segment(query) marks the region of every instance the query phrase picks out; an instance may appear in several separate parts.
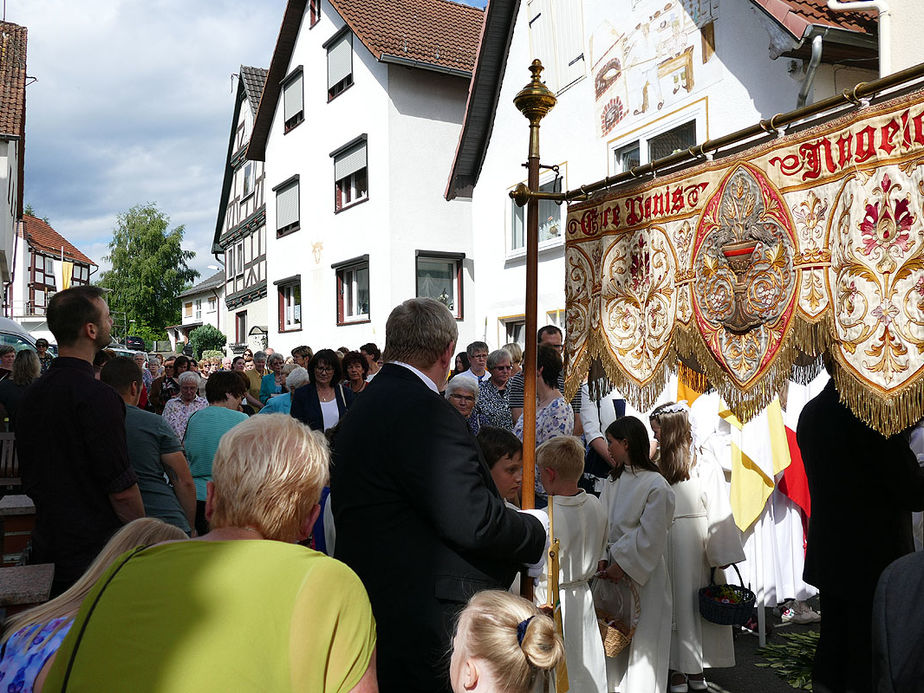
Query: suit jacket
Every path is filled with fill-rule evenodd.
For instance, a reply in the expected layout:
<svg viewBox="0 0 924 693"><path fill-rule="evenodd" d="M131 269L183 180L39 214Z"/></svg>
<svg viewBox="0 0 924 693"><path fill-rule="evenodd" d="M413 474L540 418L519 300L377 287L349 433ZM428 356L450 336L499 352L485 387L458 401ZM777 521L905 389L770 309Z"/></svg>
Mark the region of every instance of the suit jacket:
<svg viewBox="0 0 924 693"><path fill-rule="evenodd" d="M878 693L918 693L924 689L924 552L919 551L901 558L889 565L882 574L875 595L873 605L873 666L875 689Z"/></svg>
<svg viewBox="0 0 924 693"><path fill-rule="evenodd" d="M473 594L484 589L507 589L521 564L538 561L544 549L545 531L536 519L506 508L494 485L489 470L462 416L442 397L427 387L416 374L401 366L387 363L355 402L341 424L331 475L331 497L337 536L335 554L360 576L369 594L378 628L377 665L381 691L449 691L448 655L455 616Z"/></svg>
<svg viewBox="0 0 924 693"><path fill-rule="evenodd" d="M291 415L307 425L313 430L324 432L323 417L320 401L314 384L308 384L295 390L290 411ZM344 388L339 385L333 385L340 418L341 420L353 401L354 393L348 388Z"/></svg>
<svg viewBox="0 0 924 693"><path fill-rule="evenodd" d="M799 418L797 440L805 466L812 506L803 579L827 593L847 599L861 597L869 603L882 570L895 559L913 551L911 511L924 508L924 474L904 437L897 435L887 438L862 422L841 402L832 380L819 395L806 404Z"/></svg>

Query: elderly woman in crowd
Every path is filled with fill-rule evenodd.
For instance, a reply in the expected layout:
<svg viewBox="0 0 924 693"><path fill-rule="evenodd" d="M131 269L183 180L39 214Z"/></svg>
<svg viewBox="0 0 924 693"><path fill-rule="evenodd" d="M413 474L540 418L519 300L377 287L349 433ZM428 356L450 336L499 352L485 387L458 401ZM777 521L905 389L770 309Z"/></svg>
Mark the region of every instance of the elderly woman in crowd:
<svg viewBox="0 0 924 693"><path fill-rule="evenodd" d="M116 532L86 571L73 586L53 600L12 616L3 624L3 633L0 637L0 681L6 690L28 692L41 689L52 658L68 633L82 601L98 579L120 555L137 547L145 547L165 541L186 540L184 531L155 518L139 518L129 523Z"/></svg>
<svg viewBox="0 0 924 693"><path fill-rule="evenodd" d="M344 385L348 385L354 394L362 392L368 384L366 379L368 375L369 368L367 359L359 352L355 351L351 351L344 356L342 362L342 367L346 376Z"/></svg>
<svg viewBox="0 0 924 693"><path fill-rule="evenodd" d="M25 390L41 374L41 364L36 353L29 349L24 349L15 356L12 366L12 372L10 376L0 381L0 404L9 418L9 430L15 430L15 421L16 411L20 400Z"/></svg>
<svg viewBox="0 0 924 693"><path fill-rule="evenodd" d="M479 421L472 415L479 396L479 386L477 380L471 377L463 375L458 375L450 379L445 390L445 396L453 406L466 420L471 431L476 435L480 429Z"/></svg>
<svg viewBox="0 0 924 693"><path fill-rule="evenodd" d="M521 371L521 366L523 358L523 351L521 346L515 342L506 344L502 348L504 349L510 354L512 367L511 376L515 375Z"/></svg>
<svg viewBox="0 0 924 693"><path fill-rule="evenodd" d="M327 480L329 459L325 440L290 417L277 414L249 419L223 437L215 455L214 480L208 484L207 511L213 530L198 540L160 544L124 557L100 579L84 603L48 674L47 690L78 690L155 689L161 693L215 690L258 690L368 693L377 690L375 671L375 621L362 583L346 565L296 544L307 536L319 512L318 497ZM130 635L131 645L113 654L113 637ZM190 650L186 635L196 633L194 652Z"/></svg>
<svg viewBox="0 0 924 693"><path fill-rule="evenodd" d="M179 395L166 403L163 412L163 416L176 433L178 438L182 441L185 434L188 421L194 413L209 406L207 400L198 395L198 390L200 379L197 373L187 371L180 374L178 379L179 387Z"/></svg>
<svg viewBox="0 0 924 693"><path fill-rule="evenodd" d="M352 403L354 396L352 390L341 385L342 375L340 359L332 349L323 349L315 353L308 365L309 384L297 390L292 398L291 415L306 424L313 430L326 431L334 427Z"/></svg>
<svg viewBox="0 0 924 693"><path fill-rule="evenodd" d="M262 377L259 396L261 403L265 405L270 398L285 391L285 376L282 371L285 364L285 358L282 354L276 353L267 356L266 363L269 373Z"/></svg>
<svg viewBox="0 0 924 693"><path fill-rule="evenodd" d="M205 507L207 484L212 478L213 459L221 438L225 433L249 417L239 410L247 388L247 383L244 377L234 371L215 373L207 382L208 406L190 417L183 442L196 490L197 505L195 522L197 533L204 534L208 529L205 513Z"/></svg>
<svg viewBox="0 0 924 693"><path fill-rule="evenodd" d="M260 414L280 413L290 415L292 403L295 391L309 383L309 377L306 369L294 364L286 364L284 371L287 370L285 381L288 392L279 396L273 397L269 400L264 408L260 410Z"/></svg>
<svg viewBox="0 0 924 693"><path fill-rule="evenodd" d="M474 414L478 421L479 426L489 426L511 430L514 424L508 402L507 383L512 373L511 356L505 349L499 349L489 353L487 361L487 370L490 374L490 378L481 383L479 395Z"/></svg>

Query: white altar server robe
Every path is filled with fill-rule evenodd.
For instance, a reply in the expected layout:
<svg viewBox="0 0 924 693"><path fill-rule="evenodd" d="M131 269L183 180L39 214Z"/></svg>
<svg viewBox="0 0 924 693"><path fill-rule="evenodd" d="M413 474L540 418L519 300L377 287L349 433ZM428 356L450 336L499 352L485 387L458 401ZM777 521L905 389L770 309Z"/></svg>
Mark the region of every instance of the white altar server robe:
<svg viewBox="0 0 924 693"><path fill-rule="evenodd" d="M608 690L623 693L650 693L666 690L670 650L672 595L666 562L668 535L674 512L674 493L661 474L645 470L637 470L627 467L617 480L608 479L601 496L608 520L608 545L605 557L611 562L616 562L639 587L640 617L631 644L615 658L607 658Z"/></svg>
<svg viewBox="0 0 924 693"><path fill-rule="evenodd" d="M560 564L559 579L566 658L570 689L575 692L606 693L606 674L605 657L594 608L589 582L596 572L598 560L605 550L607 518L602 505L597 498L581 490L576 496L550 496L549 500L554 502L553 514L555 537L560 541ZM538 605L548 603L547 585L547 572L543 572L536 584L535 598Z"/></svg>

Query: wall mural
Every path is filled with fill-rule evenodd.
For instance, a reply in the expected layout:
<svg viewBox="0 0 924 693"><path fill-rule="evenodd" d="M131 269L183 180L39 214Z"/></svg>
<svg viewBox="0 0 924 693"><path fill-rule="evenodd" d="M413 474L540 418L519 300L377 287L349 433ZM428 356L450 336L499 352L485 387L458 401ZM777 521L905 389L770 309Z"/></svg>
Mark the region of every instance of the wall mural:
<svg viewBox="0 0 924 693"><path fill-rule="evenodd" d="M768 404L805 357L826 351L834 360L837 386L850 409L876 429L890 435L916 422L924 407L924 94L920 91L751 148L730 159L707 162L673 175L614 190L568 207L566 283L569 370L566 389L573 394L592 359L599 357L611 381L642 411L649 410L679 358L695 360L740 420L747 421Z"/></svg>
<svg viewBox="0 0 924 693"><path fill-rule="evenodd" d="M711 60L712 24L717 16L718 0L671 0L667 1L633 0L631 16L639 21L623 33L606 20L596 29L591 40L591 72L593 76L599 137L605 137L628 116L650 116L692 92L696 82L694 53L698 54L700 64Z"/></svg>

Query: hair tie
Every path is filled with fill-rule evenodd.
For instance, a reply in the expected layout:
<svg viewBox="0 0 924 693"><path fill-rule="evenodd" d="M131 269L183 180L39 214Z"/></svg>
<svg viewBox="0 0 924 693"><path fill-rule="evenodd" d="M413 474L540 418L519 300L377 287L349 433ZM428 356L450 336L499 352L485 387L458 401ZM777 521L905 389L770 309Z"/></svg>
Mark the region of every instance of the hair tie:
<svg viewBox="0 0 924 693"><path fill-rule="evenodd" d="M518 645L522 646L521 645L527 629L530 622L535 616L531 616L526 619L520 622L517 626L517 637Z"/></svg>

